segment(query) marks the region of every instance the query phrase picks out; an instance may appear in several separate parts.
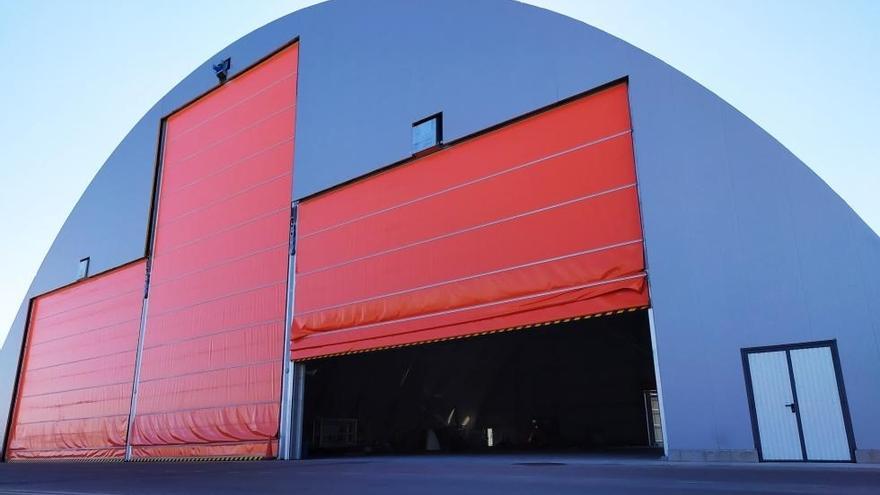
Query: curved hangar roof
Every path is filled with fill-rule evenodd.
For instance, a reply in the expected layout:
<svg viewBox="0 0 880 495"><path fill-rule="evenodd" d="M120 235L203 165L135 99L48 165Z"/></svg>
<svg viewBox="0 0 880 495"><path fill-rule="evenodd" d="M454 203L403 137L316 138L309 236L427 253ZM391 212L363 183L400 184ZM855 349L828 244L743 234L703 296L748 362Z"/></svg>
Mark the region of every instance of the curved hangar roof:
<svg viewBox="0 0 880 495"><path fill-rule="evenodd" d="M740 369L713 365L729 349L766 342L766 332L775 332L770 341L798 341L825 336L825 328L880 326L869 301L880 299L880 240L835 193L779 143L728 104L681 73L635 47L573 19L508 0L446 0L438 4L392 0L369 2L338 0L295 12L256 30L216 54L190 74L146 113L104 164L64 224L31 285L0 356L0 417L7 418L30 298L73 282L79 259L90 256L92 275L145 256L161 119L217 85L212 64L231 57L231 77L297 38L300 48L293 196L299 199L410 157L410 123L442 110L445 141L451 141L613 81L627 79L661 377L674 376L663 383L671 448L717 444L713 431L727 431L723 444L732 448L751 446L751 430L739 419L747 413ZM880 440L880 432L870 418L880 414L858 391L850 396L851 407L866 415L853 417L855 426ZM693 402L688 399L708 381L727 392ZM692 417L714 418L715 426L693 427ZM840 345L856 349L868 342L855 338ZM686 415L675 414L685 403L689 409Z"/></svg>

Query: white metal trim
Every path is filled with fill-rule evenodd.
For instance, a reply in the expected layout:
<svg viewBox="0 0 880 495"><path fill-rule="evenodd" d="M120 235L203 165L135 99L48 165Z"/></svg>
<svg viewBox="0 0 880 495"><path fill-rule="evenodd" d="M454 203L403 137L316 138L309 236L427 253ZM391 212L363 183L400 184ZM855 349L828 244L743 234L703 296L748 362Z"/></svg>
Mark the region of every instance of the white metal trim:
<svg viewBox="0 0 880 495"><path fill-rule="evenodd" d="M148 304L148 297L145 297L142 302L142 306L138 342L136 350L135 367L133 378L129 413L124 456L124 460L129 461L133 459L131 439L138 399L140 375L143 352ZM149 284L145 281L146 285L145 289L148 289ZM149 268L149 261L147 261L147 268Z"/></svg>
<svg viewBox="0 0 880 495"><path fill-rule="evenodd" d="M278 460L287 460L291 458L291 450L298 451L300 447L291 441L299 438L299 433L294 431L292 420L295 383L293 379L293 363L290 358L291 348L291 329L295 299L296 267L296 243L298 216L298 212L294 215L298 207L298 201L293 201L290 206L291 214L290 234L288 244L288 257L287 290L285 304L284 329L284 336L282 352L282 369L279 438Z"/></svg>
<svg viewBox="0 0 880 495"><path fill-rule="evenodd" d="M304 458L302 446L303 423L304 413L304 392L306 371L306 367L305 363L299 363L291 361L292 369L293 399L292 404L291 450L290 455L291 459L300 460Z"/></svg>
<svg viewBox="0 0 880 495"><path fill-rule="evenodd" d="M163 175L164 173L166 140L167 136L167 122L164 118L161 122L155 178L153 211L148 226L149 244L145 264L145 276L144 295L135 361L135 367L133 379L128 425L126 436L124 460L129 461L133 458L131 437L138 403L139 385L147 322L152 265L156 241L156 228L158 223Z"/></svg>
<svg viewBox="0 0 880 495"><path fill-rule="evenodd" d="M658 404L660 411L660 415L663 443L664 456L668 456L669 451L668 434L666 419L666 414L660 373L655 321L654 319L653 308L648 308L648 314L650 334L652 350L655 379L655 384L658 397Z"/></svg>

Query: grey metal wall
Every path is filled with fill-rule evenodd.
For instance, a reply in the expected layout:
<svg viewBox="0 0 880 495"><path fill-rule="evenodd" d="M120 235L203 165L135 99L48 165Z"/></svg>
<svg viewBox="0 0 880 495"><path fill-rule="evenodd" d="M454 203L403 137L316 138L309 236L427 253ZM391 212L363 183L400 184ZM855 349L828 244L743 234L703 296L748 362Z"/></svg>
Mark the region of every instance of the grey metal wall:
<svg viewBox="0 0 880 495"><path fill-rule="evenodd" d="M91 255L93 271L100 271L143 256L160 118L216 85L209 63L231 55L235 73L298 36L301 44L294 187L294 196L300 198L409 156L410 122L442 110L447 141L619 78L629 76L634 134L670 454L674 458L755 459L755 454L739 352L740 347L837 338L857 442L863 457L880 456L880 401L876 393L880 371L880 320L869 304L880 296L880 239L820 179L765 132L713 94L659 60L607 34L563 16L507 0L338 0L293 13L253 32L217 54L177 85L142 119L105 164L64 225L32 284L28 298L73 281L78 259ZM0 354L0 419L5 425L25 322L25 303Z"/></svg>

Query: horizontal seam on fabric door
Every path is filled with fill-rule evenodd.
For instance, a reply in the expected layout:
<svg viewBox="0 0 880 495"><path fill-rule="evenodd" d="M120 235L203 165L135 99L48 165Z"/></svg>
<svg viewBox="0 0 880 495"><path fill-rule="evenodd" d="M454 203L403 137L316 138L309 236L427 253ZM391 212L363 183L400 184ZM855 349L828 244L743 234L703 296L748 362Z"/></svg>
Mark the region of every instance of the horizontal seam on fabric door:
<svg viewBox="0 0 880 495"><path fill-rule="evenodd" d="M357 304L432 288L440 286L464 281L497 274L522 268L526 268L552 262L579 256L596 253L613 249L641 243L643 239L638 239L612 244L559 256L507 267L455 279L452 279L412 288L402 290L362 299L311 310L296 314L296 316L301 316Z"/></svg>
<svg viewBox="0 0 880 495"><path fill-rule="evenodd" d="M85 331L44 341L34 342L30 344L30 348L70 338L81 336L90 333L103 330L127 323L139 322L141 318L140 314L135 318L133 318L90 329Z"/></svg>
<svg viewBox="0 0 880 495"><path fill-rule="evenodd" d="M325 335L351 331L379 326L440 316L507 303L525 300L603 285L617 282L646 277L644 271L636 275L623 277L562 288L543 292L475 305L421 315L398 319L321 332L317 332L306 336L300 340L307 341L310 336L319 337ZM423 331L423 329L417 329L393 334L398 335ZM377 337L370 336L352 340L354 341L371 340ZM337 345L337 343L308 347L315 348Z"/></svg>
<svg viewBox="0 0 880 495"><path fill-rule="evenodd" d="M37 394L26 395L22 395L22 398L40 397L45 396L58 394L79 391L120 385L127 384L131 384L133 380L126 380L128 381L110 383L106 384L89 386L57 391L53 392L48 392Z"/></svg>
<svg viewBox="0 0 880 495"><path fill-rule="evenodd" d="M264 366L268 364L275 364L280 363L283 358L283 355L275 358L258 362L224 367L207 369L203 370L184 373L177 375L140 380L139 384L171 380L181 378L220 371L245 368Z"/></svg>
<svg viewBox="0 0 880 495"><path fill-rule="evenodd" d="M216 206L235 198L241 196L258 188L277 181L292 175L291 171L280 174L259 182L252 183L247 187L229 195L216 199L191 210L185 212L163 222L156 227L161 228L172 225L189 216L206 210L214 206ZM285 205L289 202L286 198Z"/></svg>
<svg viewBox="0 0 880 495"><path fill-rule="evenodd" d="M58 315L63 314L96 304L116 299L139 291L135 289L131 289L124 292L118 292L108 297L104 297L100 299L94 300L84 304L48 314L37 315L34 321L39 321L53 318ZM36 296L34 299L41 303L45 303L44 297L53 297L50 295L46 296ZM139 285L143 279L143 272L141 272L134 285ZM90 281L86 278L81 281ZM73 290L78 289L74 287L70 289ZM88 294L86 291L82 294Z"/></svg>
<svg viewBox="0 0 880 495"><path fill-rule="evenodd" d="M631 133L631 128L591 141L518 165L475 179L461 183L421 197L410 200L351 219L301 235L299 239L303 239L353 223L403 207L408 206L459 189L538 164L594 145L603 143Z"/></svg>
<svg viewBox="0 0 880 495"><path fill-rule="evenodd" d="M201 175L197 178L189 182L179 186L175 189L161 192L162 196L168 196L176 194L187 188L223 173L249 160L283 145L294 140L294 137L289 137L277 142L276 142L248 155L223 166L208 174Z"/></svg>
<svg viewBox="0 0 880 495"><path fill-rule="evenodd" d="M259 90L242 98L232 105L226 107L221 111L182 131L175 131L176 136L168 142L173 142L181 137L224 114L238 107L256 97L266 92L276 86L298 75L298 71L288 74L264 86Z"/></svg>
<svg viewBox="0 0 880 495"><path fill-rule="evenodd" d="M153 270L150 284L153 288L185 278L192 275L205 272L212 269L247 259L260 254L264 254L280 248L285 248L286 253L289 245L287 241L267 247L236 257L227 259L223 261L181 274L175 277L154 282L156 278L155 271L155 266Z"/></svg>
<svg viewBox="0 0 880 495"><path fill-rule="evenodd" d="M227 294L213 298L174 308L161 313L150 314L148 313L148 325L149 323L149 318L163 316L210 303L260 290L285 284L288 281L286 275L283 280L250 288L237 292Z"/></svg>
<svg viewBox="0 0 880 495"><path fill-rule="evenodd" d="M162 415L165 414L173 414L205 410L234 408L243 406L260 405L278 405L280 402L280 398L279 400L265 401L249 402L234 404L228 404L213 406L209 406L175 410L158 412L144 413L136 413L135 417Z"/></svg>
<svg viewBox="0 0 880 495"><path fill-rule="evenodd" d="M85 304L69 309L57 312L50 315L41 316L34 319L34 322L40 322L64 314L101 303L124 297L140 291L142 290L141 284L143 280L142 278L138 280L138 287L112 296Z"/></svg>
<svg viewBox="0 0 880 495"><path fill-rule="evenodd" d="M158 252L156 257L167 255L189 246L205 240L210 239L235 230L244 226L264 219L281 212L289 212L290 208L287 204L285 207L272 210L266 212L239 223L230 225L222 229L210 232L210 233L201 237L187 241L169 248L164 248L164 252ZM157 231L157 238L161 237L161 232Z"/></svg>
<svg viewBox="0 0 880 495"><path fill-rule="evenodd" d="M234 132L210 143L190 154L172 161L167 162L167 166L178 166L192 159L205 152L215 148L221 144L229 141L247 131L254 128L287 111L296 106L292 104L281 108L248 125L235 130Z"/></svg>
<svg viewBox="0 0 880 495"><path fill-rule="evenodd" d="M92 360L101 359L118 355L131 352L132 353L136 352L136 348L131 348L133 349L127 350L119 351L94 357L86 358L81 359L42 367L38 368L32 368L28 367L25 371L26 372L38 371L57 367L72 364L79 363Z"/></svg>
<svg viewBox="0 0 880 495"><path fill-rule="evenodd" d="M220 331L184 338L144 347L144 351L149 350L201 339L224 334L238 332L244 330L257 328L257 327L274 323L283 323L285 318L274 318L276 319L266 320L255 322L250 322L236 327L224 329Z"/></svg>
<svg viewBox="0 0 880 495"><path fill-rule="evenodd" d="M588 200L636 187L635 182L625 185L587 195L525 212L469 227L452 232L413 242L382 251L344 261L333 265L329 265L306 272L296 273L299 278L330 270L369 259L405 250L413 247L448 238L518 219Z"/></svg>
<svg viewBox="0 0 880 495"><path fill-rule="evenodd" d="M79 421L93 419L100 419L120 417L128 417L130 413L121 413L117 414L98 416L93 416L70 418L49 420L45 420L30 422L18 422L17 425L28 425L50 423L57 423L73 421Z"/></svg>

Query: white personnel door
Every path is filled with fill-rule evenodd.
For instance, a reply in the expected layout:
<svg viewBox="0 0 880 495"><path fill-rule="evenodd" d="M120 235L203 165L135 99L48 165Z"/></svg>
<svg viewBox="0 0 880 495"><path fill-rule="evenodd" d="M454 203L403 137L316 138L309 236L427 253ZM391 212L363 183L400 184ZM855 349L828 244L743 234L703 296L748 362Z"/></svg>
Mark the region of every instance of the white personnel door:
<svg viewBox="0 0 880 495"><path fill-rule="evenodd" d="M810 460L847 461L851 460L851 455L835 369L830 347L815 347L811 348L790 350L790 355L796 390L798 407L806 450L806 458Z"/></svg>
<svg viewBox="0 0 880 495"><path fill-rule="evenodd" d="M792 409L795 408L786 351L753 353L748 355L757 425L761 443L762 456L764 460L803 460L797 416Z"/></svg>
<svg viewBox="0 0 880 495"><path fill-rule="evenodd" d="M777 350L747 352L752 397L763 461L851 461L852 457L839 382L831 347L827 345L794 346Z"/></svg>

